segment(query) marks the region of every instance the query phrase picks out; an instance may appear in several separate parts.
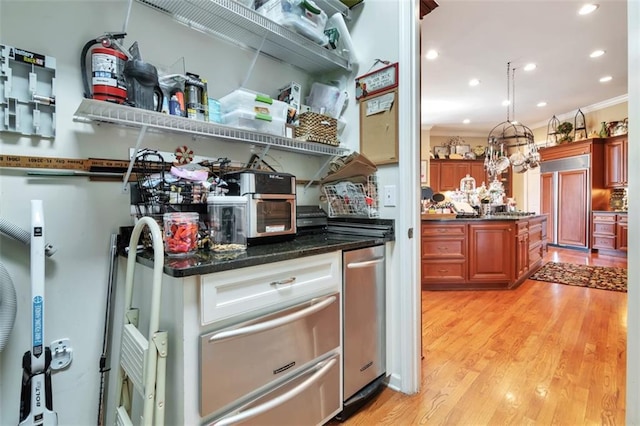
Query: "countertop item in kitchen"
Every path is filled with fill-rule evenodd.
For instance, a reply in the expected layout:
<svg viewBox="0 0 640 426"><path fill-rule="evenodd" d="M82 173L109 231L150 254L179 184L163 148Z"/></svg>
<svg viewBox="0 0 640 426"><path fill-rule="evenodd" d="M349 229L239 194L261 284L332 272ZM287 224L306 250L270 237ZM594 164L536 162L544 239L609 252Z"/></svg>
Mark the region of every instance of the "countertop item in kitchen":
<svg viewBox="0 0 640 426"><path fill-rule="evenodd" d="M194 255L178 259L165 257L164 274L176 277L182 277L205 274L293 259L334 251L349 250L367 247L392 241L393 237L385 237L322 233L324 234L299 236L292 240L263 245L249 246L246 251L226 254L213 252L208 250L198 250ZM147 266L153 266L153 250L144 250L138 254L137 261Z"/></svg>

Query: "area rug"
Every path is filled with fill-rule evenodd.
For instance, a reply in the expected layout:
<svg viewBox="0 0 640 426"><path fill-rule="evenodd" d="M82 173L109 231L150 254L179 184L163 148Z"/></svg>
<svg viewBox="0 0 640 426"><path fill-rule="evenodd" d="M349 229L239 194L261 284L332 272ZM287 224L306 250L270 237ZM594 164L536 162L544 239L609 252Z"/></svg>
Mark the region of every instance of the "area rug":
<svg viewBox="0 0 640 426"><path fill-rule="evenodd" d="M600 289L627 292L627 269L619 267L608 267L574 264L558 262L548 262L529 278L533 280L551 282L556 283Z"/></svg>

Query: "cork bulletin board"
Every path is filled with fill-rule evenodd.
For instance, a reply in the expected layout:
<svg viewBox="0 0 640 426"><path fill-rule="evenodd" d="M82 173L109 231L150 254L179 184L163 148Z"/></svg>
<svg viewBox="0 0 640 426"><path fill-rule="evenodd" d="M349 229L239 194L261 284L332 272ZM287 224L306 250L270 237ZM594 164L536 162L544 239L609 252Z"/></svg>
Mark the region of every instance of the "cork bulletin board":
<svg viewBox="0 0 640 426"><path fill-rule="evenodd" d="M398 109L397 105L398 97L398 92L396 88L360 100L360 152L377 165L391 164L398 163Z"/></svg>

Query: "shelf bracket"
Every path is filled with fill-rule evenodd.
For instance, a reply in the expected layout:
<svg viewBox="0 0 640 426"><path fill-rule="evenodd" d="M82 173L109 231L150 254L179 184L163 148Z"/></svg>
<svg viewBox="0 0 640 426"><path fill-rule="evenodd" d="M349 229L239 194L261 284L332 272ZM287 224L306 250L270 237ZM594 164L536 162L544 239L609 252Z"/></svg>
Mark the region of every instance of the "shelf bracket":
<svg viewBox="0 0 640 426"><path fill-rule="evenodd" d="M123 24L123 28L122 32L125 33L127 32L128 25L132 7L133 0L129 0L128 4L127 11L125 18L125 20Z"/></svg>
<svg viewBox="0 0 640 426"><path fill-rule="evenodd" d="M246 88L250 77L252 73L258 58L262 50L267 37L267 32L263 37L260 45L256 51L250 66L249 67L245 78L241 86L242 88Z"/></svg>
<svg viewBox="0 0 640 426"><path fill-rule="evenodd" d="M263 146L260 154L257 155L257 160L256 164L260 164L266 156L269 150L270 146L268 144L267 146Z"/></svg>
<svg viewBox="0 0 640 426"><path fill-rule="evenodd" d="M136 158L142 141L145 135L148 126L143 125L140 130L136 143L135 147L131 156L130 159L128 168L123 179L123 192L128 192L128 183L133 167Z"/></svg>
<svg viewBox="0 0 640 426"><path fill-rule="evenodd" d="M304 187L303 192L305 194L307 190L310 186L320 175L326 168L330 163L332 161L337 157L335 156L331 157L329 157L316 173L309 181Z"/></svg>

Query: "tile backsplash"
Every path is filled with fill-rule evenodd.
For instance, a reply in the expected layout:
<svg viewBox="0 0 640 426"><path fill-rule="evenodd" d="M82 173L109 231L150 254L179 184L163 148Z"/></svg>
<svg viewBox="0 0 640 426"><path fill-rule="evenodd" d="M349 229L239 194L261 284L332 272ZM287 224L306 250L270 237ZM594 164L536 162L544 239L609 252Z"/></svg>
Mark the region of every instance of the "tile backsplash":
<svg viewBox="0 0 640 426"><path fill-rule="evenodd" d="M628 205L628 192L627 188L616 188L611 191L611 193L609 201L609 205L613 211L627 211Z"/></svg>

